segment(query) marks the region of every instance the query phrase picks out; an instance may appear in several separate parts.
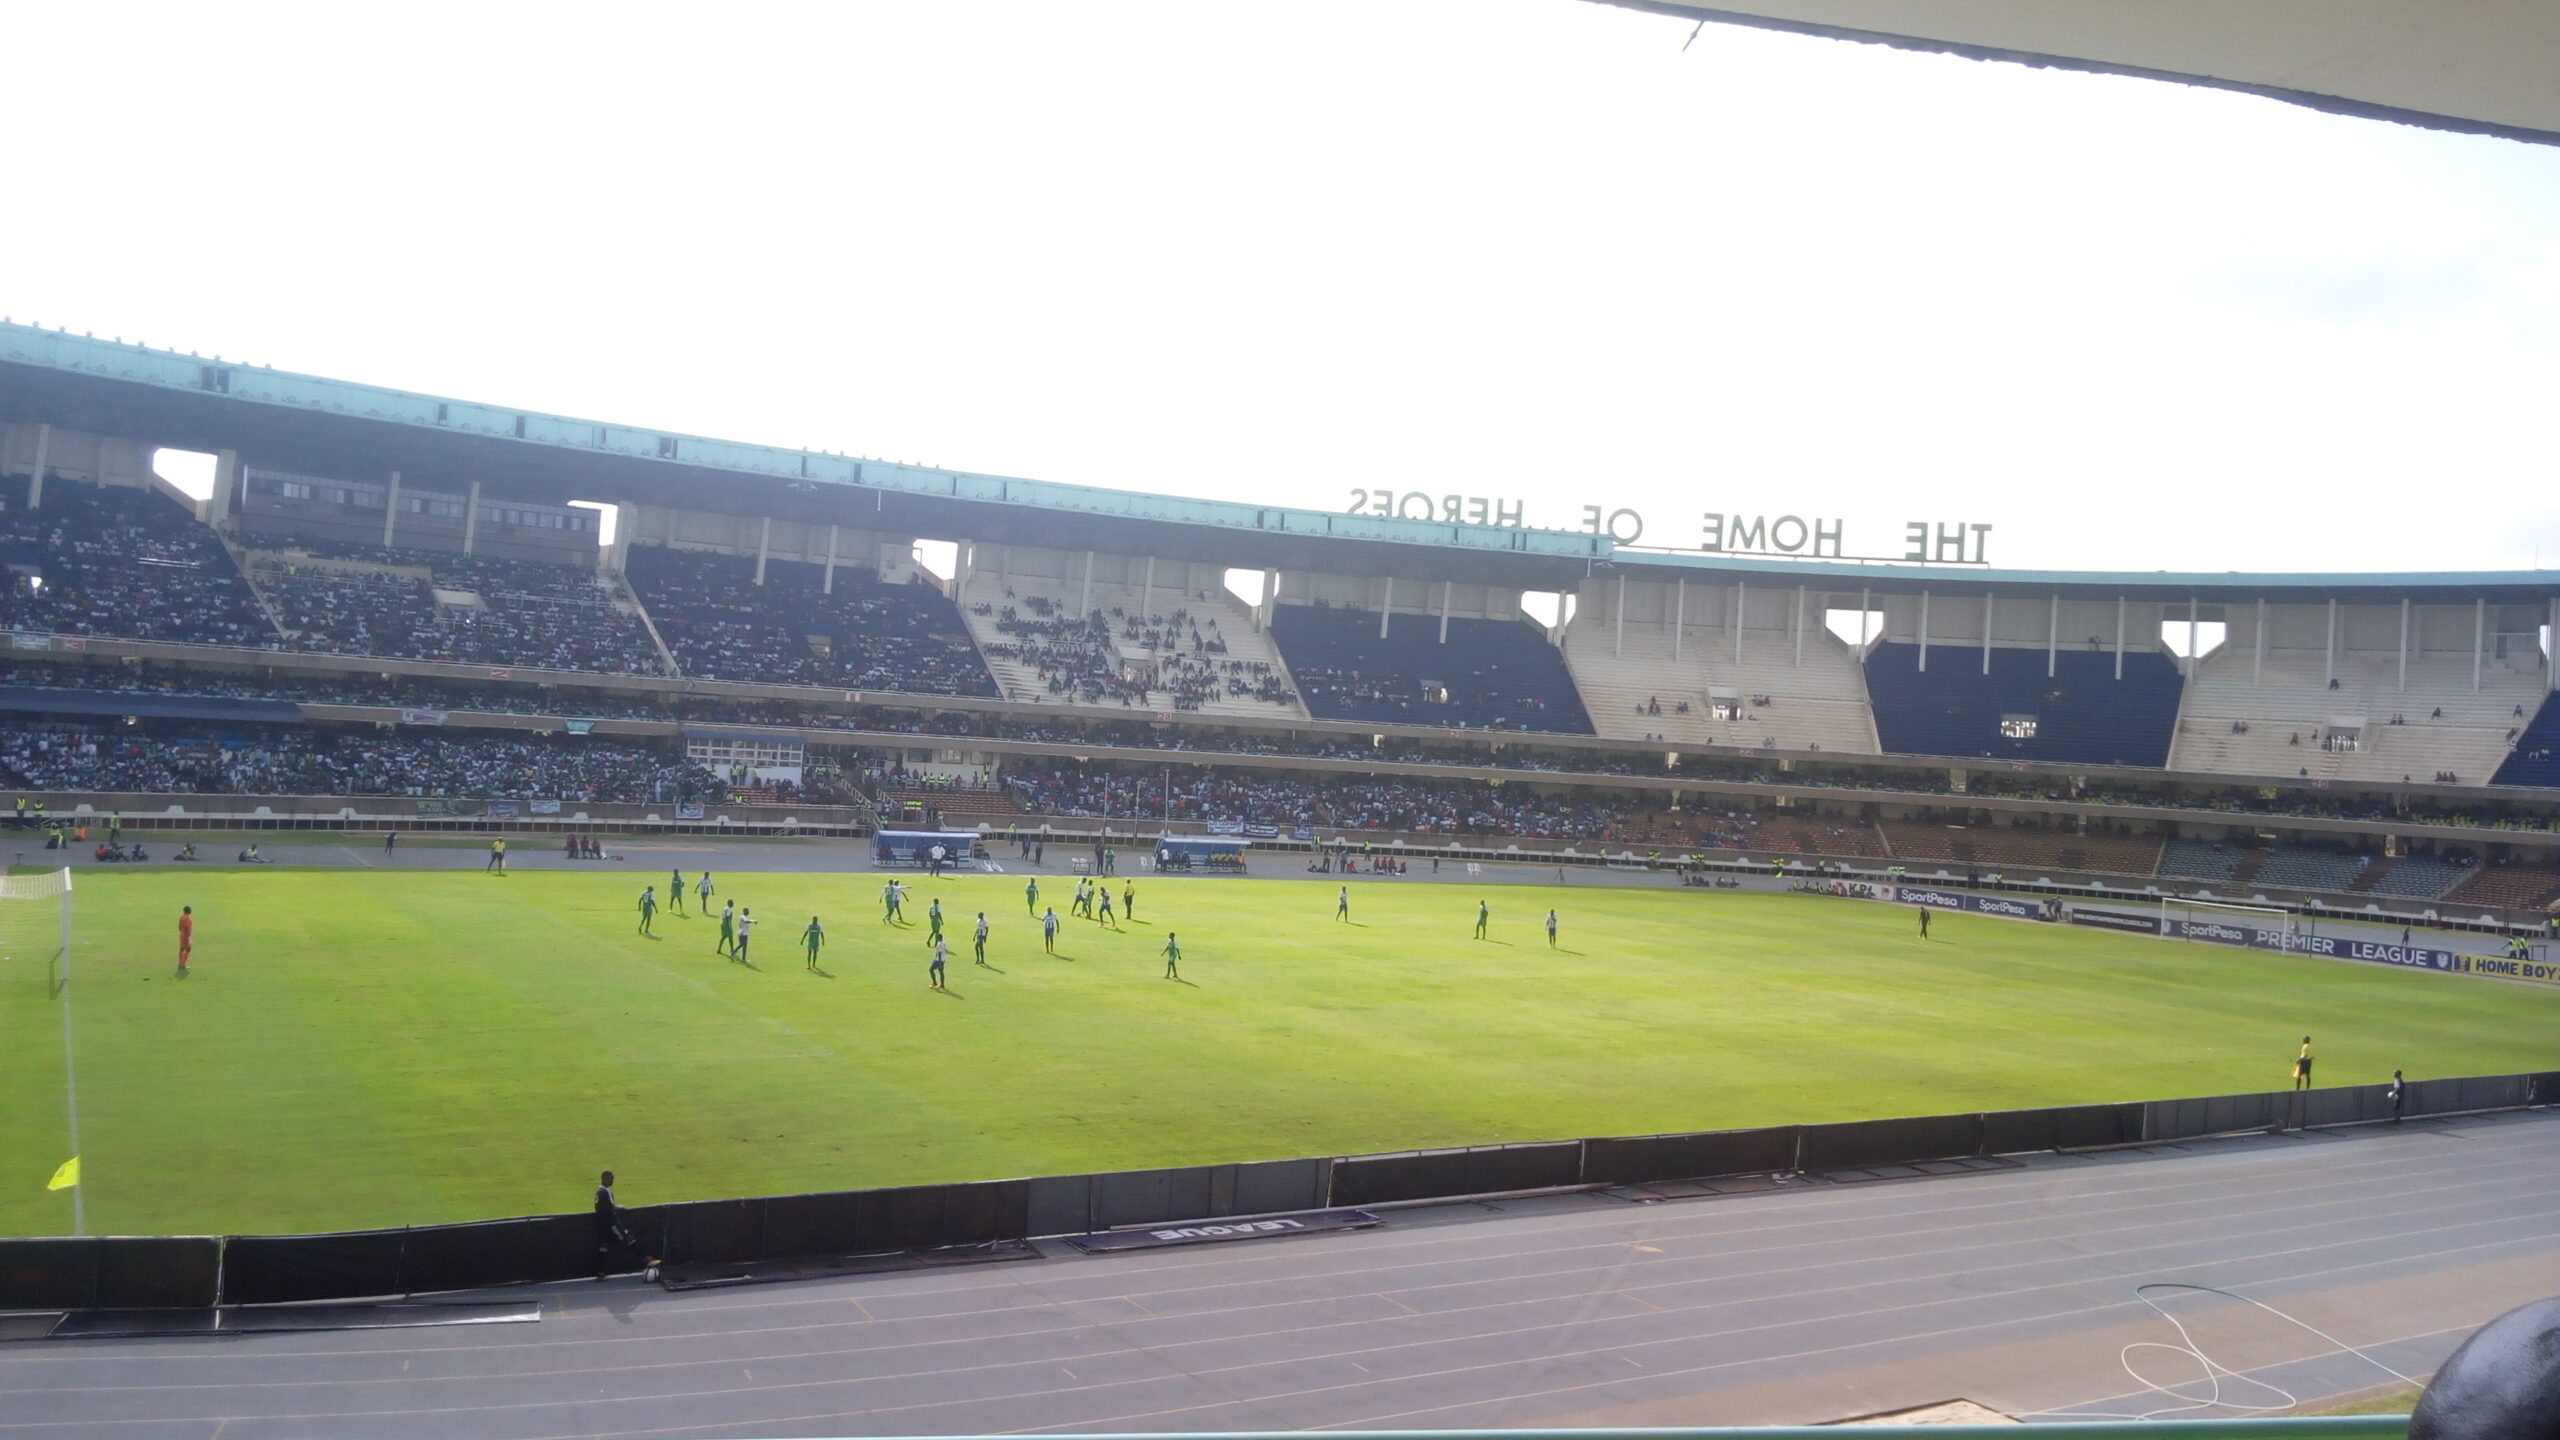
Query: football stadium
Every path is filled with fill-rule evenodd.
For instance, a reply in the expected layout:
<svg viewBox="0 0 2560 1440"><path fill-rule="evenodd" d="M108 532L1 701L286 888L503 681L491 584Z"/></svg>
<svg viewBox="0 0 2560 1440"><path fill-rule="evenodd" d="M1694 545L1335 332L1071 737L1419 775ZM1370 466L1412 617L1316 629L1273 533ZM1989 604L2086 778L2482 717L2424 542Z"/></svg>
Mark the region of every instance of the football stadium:
<svg viewBox="0 0 2560 1440"><path fill-rule="evenodd" d="M11 859L0 907L0 1430L15 1434L945 1434L1782 1426L1846 1420L2160 1424L2207 1437L2401 1437L2419 1386L2530 1352L2500 1315L2560 1293L2560 673L2560 571L2314 567L2275 546L2263 571L2025 569L2000 563L1999 516L1921 493L1891 527L1791 500L1668 514L1594 503L1561 527L1466 479L1346 485L1335 507L1097 487L726 439L274 368L16 320L0 323L0 765ZM2532 143L2534 118L2374 81L2333 95L1970 13L1888 34L1815 4L1733 14L1657 4L1676 18L2183 80ZM2373 1415L2286 1420L2371 1394Z"/></svg>

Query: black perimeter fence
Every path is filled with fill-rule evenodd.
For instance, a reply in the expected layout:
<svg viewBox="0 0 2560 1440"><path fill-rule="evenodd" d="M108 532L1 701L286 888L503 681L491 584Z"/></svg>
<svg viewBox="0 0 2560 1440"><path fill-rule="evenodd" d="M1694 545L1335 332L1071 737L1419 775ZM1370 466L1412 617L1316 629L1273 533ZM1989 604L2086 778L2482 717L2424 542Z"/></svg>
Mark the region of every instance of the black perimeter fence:
<svg viewBox="0 0 2560 1440"><path fill-rule="evenodd" d="M594 1216L581 1213L437 1226L293 1236L0 1238L0 1310L160 1309L378 1298L567 1280L639 1268L641 1251L670 1265L721 1264L934 1250L1129 1227L1497 1194L1795 1172L1818 1174L2035 1152L2160 1143L2226 1134L2373 1123L2394 1118L2383 1086L2357 1087L1476 1147L671 1204L621 1212L634 1247L600 1251ZM2410 1082L2401 1115L2414 1118L2560 1105L2560 1071Z"/></svg>

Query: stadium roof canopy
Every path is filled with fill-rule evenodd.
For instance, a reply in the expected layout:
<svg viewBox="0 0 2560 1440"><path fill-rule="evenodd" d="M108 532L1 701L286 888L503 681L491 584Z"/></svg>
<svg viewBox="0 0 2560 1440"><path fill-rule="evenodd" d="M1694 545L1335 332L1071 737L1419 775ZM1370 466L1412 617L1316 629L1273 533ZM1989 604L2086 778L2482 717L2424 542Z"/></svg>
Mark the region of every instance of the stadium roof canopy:
<svg viewBox="0 0 2560 1440"><path fill-rule="evenodd" d="M421 395L7 323L0 325L0 422L39 423L185 449L234 452L249 465L351 481L399 473L413 486L482 484L484 496L556 504L584 500L832 524L883 533L1143 555L1227 566L1455 580L1535 589L1572 589L1598 575L1901 593L2069 595L2220 604L2272 595L2301 600L2547 603L2560 595L2560 571L2379 574L2102 573L1752 558L1619 547L1606 535L1181 498L936 469L692 436Z"/></svg>
<svg viewBox="0 0 2560 1440"><path fill-rule="evenodd" d="M2326 111L2546 144L2560 144L2560 7L2549 0L2024 0L1756 0L1709 6L1673 0L1599 0L1605 3L1677 16L1995 60L2172 81L2261 95Z"/></svg>

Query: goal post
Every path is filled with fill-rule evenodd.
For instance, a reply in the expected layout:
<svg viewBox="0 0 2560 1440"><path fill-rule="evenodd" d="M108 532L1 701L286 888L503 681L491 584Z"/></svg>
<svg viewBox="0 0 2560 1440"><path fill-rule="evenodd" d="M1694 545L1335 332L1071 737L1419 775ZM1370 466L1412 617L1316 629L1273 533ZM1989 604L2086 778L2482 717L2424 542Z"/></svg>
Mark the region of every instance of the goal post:
<svg viewBox="0 0 2560 1440"><path fill-rule="evenodd" d="M30 873L0 874L0 983L15 987L37 972L40 958L47 998L57 1003L61 1016L66 1131L64 1157L46 1188L70 1190L73 1235L85 1235L83 1192L79 1182L79 1132L69 984L73 927L73 882L68 867Z"/></svg>
<svg viewBox="0 0 2560 1440"><path fill-rule="evenodd" d="M2279 907L2165 897L2159 903L2162 935L2172 938L2203 939L2291 950L2300 932L2299 916L2291 910Z"/></svg>
<svg viewBox="0 0 2560 1440"><path fill-rule="evenodd" d="M42 958L48 996L58 996L68 987L73 915L73 887L69 868L0 876L0 958L24 962L31 972L37 959Z"/></svg>

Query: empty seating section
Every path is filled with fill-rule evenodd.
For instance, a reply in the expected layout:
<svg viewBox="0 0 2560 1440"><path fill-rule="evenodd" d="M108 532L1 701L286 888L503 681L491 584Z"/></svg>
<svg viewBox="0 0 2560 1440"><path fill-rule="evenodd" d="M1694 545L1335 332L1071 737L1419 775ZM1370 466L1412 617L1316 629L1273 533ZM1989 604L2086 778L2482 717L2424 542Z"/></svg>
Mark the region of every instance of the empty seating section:
<svg viewBox="0 0 2560 1440"><path fill-rule="evenodd" d="M1314 718L1396 724L1592 734L1592 727L1560 653L1526 622L1452 618L1446 644L1439 643L1439 620L1421 615L1400 616L1382 639L1375 613L1319 606L1280 605L1274 608L1271 629L1308 710Z"/></svg>
<svg viewBox="0 0 2560 1440"><path fill-rule="evenodd" d="M1735 661L1732 638L1694 628L1685 635L1676 661L1669 631L1656 624L1629 624L1621 635L1593 611L1585 611L1567 628L1563 655L1598 733L1615 738L1657 737L1677 745L1877 754L1875 729L1855 651L1825 630L1808 634L1799 666L1793 641L1781 631L1746 630L1741 661Z"/></svg>
<svg viewBox="0 0 2560 1440"><path fill-rule="evenodd" d="M2397 654L2346 653L2338 657L2333 690L2323 651L2269 650L2262 668L2249 648L2228 646L2205 659L2190 687L2170 764L2178 770L2297 778L2429 782L2449 777L2454 784L2479 785L2499 773L2518 731L2544 698L2542 672L2495 662L2483 666L2477 692L2469 658L2412 658L2403 688Z"/></svg>
<svg viewBox="0 0 2560 1440"><path fill-rule="evenodd" d="M1907 864L1931 861L1956 863L1983 870L2061 870L2150 875L2158 862L2161 843L2157 837L2102 833L2082 834L2056 828L1994 824L1955 826L1938 821L1911 819L1879 822L1895 860Z"/></svg>
<svg viewBox="0 0 2560 1440"><path fill-rule="evenodd" d="M277 635L219 538L180 504L155 491L48 479L38 509L25 508L29 487L25 477L12 477L3 488L6 507L0 507L0 561L8 566L6 594L0 597L0 626L11 630L119 637L168 642L273 648Z"/></svg>
<svg viewBox="0 0 2560 1440"><path fill-rule="evenodd" d="M1009 583L984 575L972 577L960 608L1006 699L1223 715L1302 718L1306 714L1271 638L1255 630L1250 613L1227 597L1098 585L1090 588L1090 610L1079 617L1074 607L1088 598L1085 589L1017 580Z"/></svg>
<svg viewBox="0 0 2560 1440"><path fill-rule="evenodd" d="M627 674L664 673L664 663L637 612L588 566L474 556L450 552L330 542L294 542L290 548L252 553L250 570L292 649L462 663Z"/></svg>
<svg viewBox="0 0 2560 1440"><path fill-rule="evenodd" d="M2480 867L2444 898L2449 903L2490 907L2547 910L2560 905L2560 864L2511 863Z"/></svg>
<svg viewBox="0 0 2560 1440"><path fill-rule="evenodd" d="M2521 729L2507 757L2495 772L2493 783L2504 785L2560 787L2560 701L2546 696L2538 706L2527 706L2533 718Z"/></svg>
<svg viewBox="0 0 2560 1440"><path fill-rule="evenodd" d="M2248 851L2224 842L2210 842L2188 837L2172 837L2165 842L2156 873L2163 878L2221 882L2233 881L2254 857Z"/></svg>
<svg viewBox="0 0 2560 1440"><path fill-rule="evenodd" d="M2055 656L2056 673L2048 678L2046 650L1993 647L1986 675L1980 648L1933 646L1926 671L1919 668L1917 645L1889 643L1876 646L1866 662L1865 677L1883 749L1889 753L2007 758L2046 762L2144 766L2166 765L2178 710L2181 679L2171 658L2155 652L2127 653L2122 680L2115 679L2113 653L2065 651Z"/></svg>
<svg viewBox="0 0 2560 1440"><path fill-rule="evenodd" d="M822 566L773 560L758 586L754 558L635 545L626 561L632 586L685 675L733 681L995 697L997 690L958 611L943 593L924 582L884 583L875 572L839 565L829 594Z"/></svg>
<svg viewBox="0 0 2560 1440"><path fill-rule="evenodd" d="M2251 885L2275 889L2323 891L2345 891L2374 861L2369 855L2319 847L2284 845L2273 848L2250 878Z"/></svg>
<svg viewBox="0 0 2560 1440"><path fill-rule="evenodd" d="M2473 867L2434 855L2406 855L2393 860L2378 861L2348 887L2358 892L2383 897L2410 899L2430 899L2441 895L2472 873Z"/></svg>

